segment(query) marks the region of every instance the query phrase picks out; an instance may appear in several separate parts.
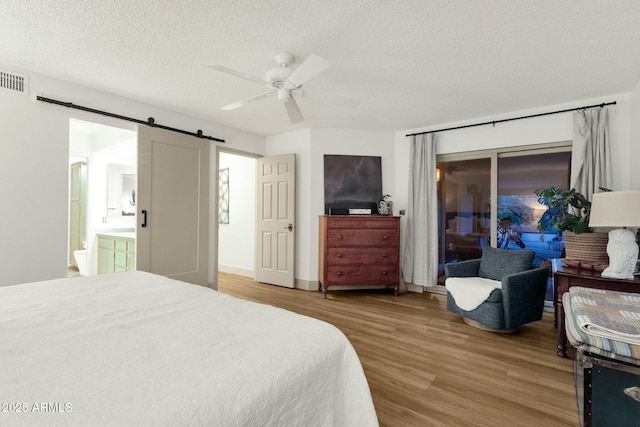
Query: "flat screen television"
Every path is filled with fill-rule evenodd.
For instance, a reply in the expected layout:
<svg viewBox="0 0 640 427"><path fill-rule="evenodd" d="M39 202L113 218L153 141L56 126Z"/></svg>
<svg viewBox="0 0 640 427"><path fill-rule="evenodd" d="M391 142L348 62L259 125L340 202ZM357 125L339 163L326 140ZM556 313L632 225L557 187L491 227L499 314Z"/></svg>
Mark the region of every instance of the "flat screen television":
<svg viewBox="0 0 640 427"><path fill-rule="evenodd" d="M377 203L382 193L381 157L375 156L331 155L324 155L324 186L325 214L348 214L349 209L371 209L371 214L377 214Z"/></svg>

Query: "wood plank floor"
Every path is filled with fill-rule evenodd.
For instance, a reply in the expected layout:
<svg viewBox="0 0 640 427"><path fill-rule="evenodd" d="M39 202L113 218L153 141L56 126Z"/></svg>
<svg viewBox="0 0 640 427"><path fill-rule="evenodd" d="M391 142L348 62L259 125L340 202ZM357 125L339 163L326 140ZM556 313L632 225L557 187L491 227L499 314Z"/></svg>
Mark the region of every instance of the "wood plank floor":
<svg viewBox="0 0 640 427"><path fill-rule="evenodd" d="M481 331L464 324L459 316L447 312L445 295L409 293L395 297L391 290L371 290L330 291L327 300L323 299L322 293L291 289L262 284L241 276L219 273L219 291L238 297L279 307L328 322L339 328L348 337L359 356L369 383L381 426L579 426L579 419L574 388L571 359L558 358L555 351L555 332L552 313L545 313L542 320L523 327L516 335L504 335Z"/></svg>

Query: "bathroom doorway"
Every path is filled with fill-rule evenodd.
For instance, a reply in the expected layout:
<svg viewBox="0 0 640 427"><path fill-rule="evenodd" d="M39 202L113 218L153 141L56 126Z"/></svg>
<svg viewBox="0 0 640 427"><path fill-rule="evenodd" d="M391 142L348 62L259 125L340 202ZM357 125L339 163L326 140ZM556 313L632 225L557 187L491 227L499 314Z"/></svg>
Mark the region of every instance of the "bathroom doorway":
<svg viewBox="0 0 640 427"><path fill-rule="evenodd" d="M135 247L135 200L137 164L137 131L76 119L69 119L69 206L68 275L92 275L104 272L104 268L117 268L115 263L106 263L100 260L100 253L105 254L99 240L104 237L106 242L112 239L124 239Z"/></svg>
<svg viewBox="0 0 640 427"><path fill-rule="evenodd" d="M254 278L255 274L254 264L255 242L255 217L256 183L255 179L256 163L256 156L239 152L218 149L218 246L218 271Z"/></svg>
<svg viewBox="0 0 640 427"><path fill-rule="evenodd" d="M80 257L78 262L76 255L82 251L86 250L86 210L87 188L87 159L83 157L69 156L69 229L68 252L68 278L79 274L80 267L86 267L81 263L85 260Z"/></svg>

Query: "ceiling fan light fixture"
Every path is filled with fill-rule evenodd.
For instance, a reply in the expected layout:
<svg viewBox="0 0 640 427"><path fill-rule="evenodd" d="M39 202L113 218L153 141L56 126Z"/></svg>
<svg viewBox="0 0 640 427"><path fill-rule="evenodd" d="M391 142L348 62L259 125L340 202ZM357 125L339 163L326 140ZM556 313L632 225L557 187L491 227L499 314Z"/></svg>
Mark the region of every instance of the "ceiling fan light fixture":
<svg viewBox="0 0 640 427"><path fill-rule="evenodd" d="M286 102L290 100L291 96L291 91L283 88L279 88L281 89L278 89L278 99L281 101Z"/></svg>
<svg viewBox="0 0 640 427"><path fill-rule="evenodd" d="M290 76L293 71L292 69L284 67L276 67L266 72L265 76L265 80L272 85L277 86L281 86L284 81Z"/></svg>

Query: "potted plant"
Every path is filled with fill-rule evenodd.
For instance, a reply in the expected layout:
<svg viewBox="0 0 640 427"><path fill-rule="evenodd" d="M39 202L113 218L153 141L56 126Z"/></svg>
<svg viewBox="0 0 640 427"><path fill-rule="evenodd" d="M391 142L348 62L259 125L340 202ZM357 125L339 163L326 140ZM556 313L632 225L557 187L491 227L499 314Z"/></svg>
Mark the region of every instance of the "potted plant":
<svg viewBox="0 0 640 427"><path fill-rule="evenodd" d="M564 232L566 258L570 260L576 260L600 264L608 264L608 258L606 250L608 239L608 233L594 233L593 229L589 227L589 218L591 210L591 202L582 194L573 189L566 190L555 187L539 188L535 192L539 202L548 208L538 222L538 230L543 233L551 231ZM544 234L540 237L544 239Z"/></svg>

